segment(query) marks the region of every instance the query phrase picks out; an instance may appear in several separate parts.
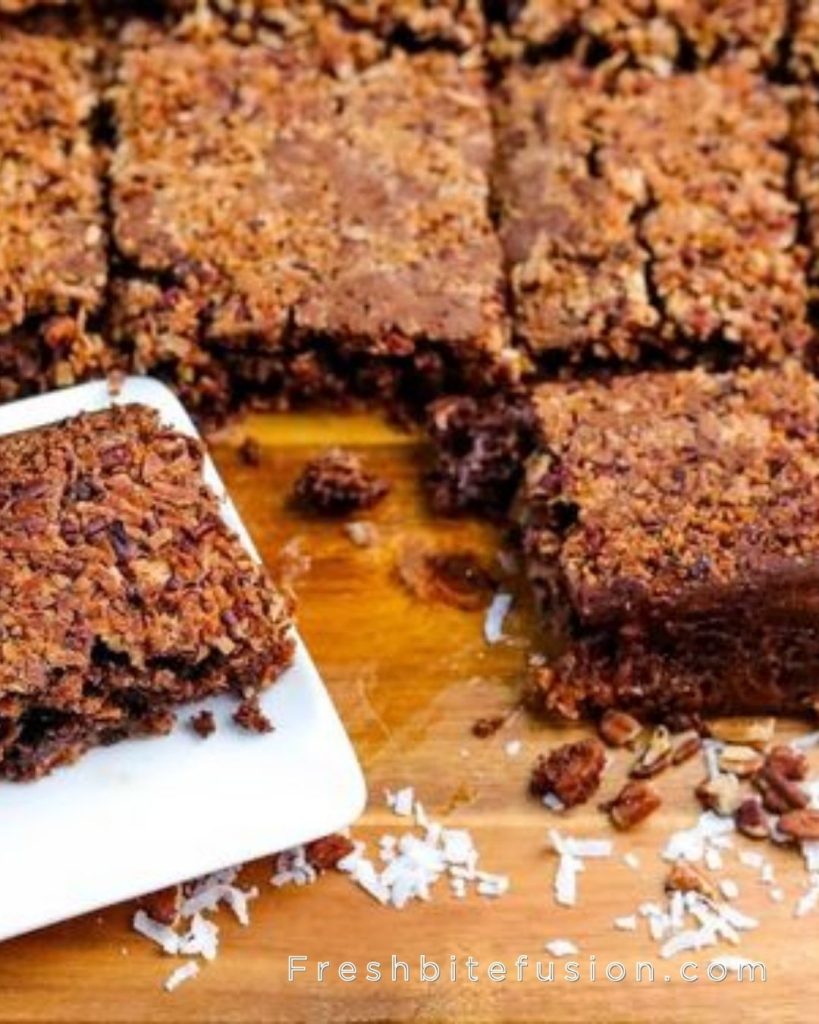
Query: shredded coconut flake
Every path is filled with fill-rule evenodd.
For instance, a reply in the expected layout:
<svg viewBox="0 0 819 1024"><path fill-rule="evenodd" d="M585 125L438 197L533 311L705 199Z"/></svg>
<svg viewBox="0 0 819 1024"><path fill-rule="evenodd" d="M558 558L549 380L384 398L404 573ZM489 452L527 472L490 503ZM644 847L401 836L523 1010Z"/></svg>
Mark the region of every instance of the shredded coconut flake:
<svg viewBox="0 0 819 1024"><path fill-rule="evenodd" d="M683 859L693 863L701 861L709 844L717 845L716 840L736 830L733 819L720 817L711 811L705 811L692 828L674 833L670 838L662 854L663 858L669 862Z"/></svg>
<svg viewBox="0 0 819 1024"><path fill-rule="evenodd" d="M391 806L394 813L399 816L408 816L412 815L414 806L414 791L413 787L407 787L400 790L395 794L391 804L388 797L388 803Z"/></svg>
<svg viewBox="0 0 819 1024"><path fill-rule="evenodd" d="M312 884L319 877L314 867L307 861L305 846L299 846L283 852L278 855L276 859L277 872L270 880L271 884L277 888L290 884L301 886Z"/></svg>
<svg viewBox="0 0 819 1024"><path fill-rule="evenodd" d="M143 910L137 910L133 920L133 928L140 934L159 945L167 955L178 955L180 948L180 937L172 928L155 921Z"/></svg>
<svg viewBox="0 0 819 1024"><path fill-rule="evenodd" d="M578 954L579 950L575 943L565 939L555 939L545 943L544 949L552 956L559 958Z"/></svg>
<svg viewBox="0 0 819 1024"><path fill-rule="evenodd" d="M551 792L545 792L541 798L543 805L554 812L559 813L565 811L565 806L555 794Z"/></svg>
<svg viewBox="0 0 819 1024"><path fill-rule="evenodd" d="M164 987L167 992L172 992L185 982L197 976L200 970L198 963L195 961L189 961L176 968L168 977L164 983Z"/></svg>
<svg viewBox="0 0 819 1024"><path fill-rule="evenodd" d="M180 940L178 952L182 955L189 956L201 955L205 960L211 961L216 958L218 951L218 941L219 929L213 922L206 919L196 912L191 919L189 930Z"/></svg>
<svg viewBox="0 0 819 1024"><path fill-rule="evenodd" d="M554 899L561 906L575 906L577 898L577 875L585 869L583 858L603 858L611 855L614 846L610 840L590 839L581 839L574 837L564 837L556 829L550 829L549 836L551 846L559 855L554 881Z"/></svg>
<svg viewBox="0 0 819 1024"><path fill-rule="evenodd" d="M819 731L813 731L791 740L790 745L799 750L807 750L819 745Z"/></svg>
<svg viewBox="0 0 819 1024"><path fill-rule="evenodd" d="M721 965L727 970L732 973L739 974L742 969L747 966L753 966L754 962L746 958L729 955L722 956L710 959L709 963L709 967Z"/></svg>
<svg viewBox="0 0 819 1024"><path fill-rule="evenodd" d="M746 850L741 850L738 855L740 862L745 866L757 870L761 870L765 863L764 857L758 851Z"/></svg>
<svg viewBox="0 0 819 1024"><path fill-rule="evenodd" d="M819 871L819 840L810 840L801 842L801 849L805 861L806 867L809 872L815 872Z"/></svg>
<svg viewBox="0 0 819 1024"><path fill-rule="evenodd" d="M807 891L797 902L794 908L794 917L802 917L814 910L819 902L819 886L813 885Z"/></svg>
<svg viewBox="0 0 819 1024"><path fill-rule="evenodd" d="M504 638L503 627L505 619L513 603L513 598L511 594L504 592L498 592L494 596L487 610L484 626L484 635L488 644L493 645L499 642Z"/></svg>

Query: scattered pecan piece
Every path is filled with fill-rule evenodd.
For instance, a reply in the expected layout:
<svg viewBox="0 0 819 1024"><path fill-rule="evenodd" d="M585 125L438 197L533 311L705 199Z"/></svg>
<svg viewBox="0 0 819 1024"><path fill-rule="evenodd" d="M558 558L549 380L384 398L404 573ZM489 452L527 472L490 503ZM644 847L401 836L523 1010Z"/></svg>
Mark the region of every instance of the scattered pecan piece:
<svg viewBox="0 0 819 1024"><path fill-rule="evenodd" d="M601 809L608 812L612 822L618 829L627 830L642 822L662 805L662 800L658 792L648 781L629 781L612 800L602 805Z"/></svg>
<svg viewBox="0 0 819 1024"><path fill-rule="evenodd" d="M642 725L637 719L625 712L609 709L603 715L598 724L598 729L602 738L609 746L618 748L630 745L637 739L642 731Z"/></svg>
<svg viewBox="0 0 819 1024"><path fill-rule="evenodd" d="M251 698L241 702L233 715L233 720L244 729L261 734L268 733L274 730L273 724L260 707L257 699Z"/></svg>
<svg viewBox="0 0 819 1024"><path fill-rule="evenodd" d="M687 761L700 752L702 748L702 738L696 730L691 729L684 732L674 741L671 757L671 761L672 765L676 766Z"/></svg>
<svg viewBox="0 0 819 1024"><path fill-rule="evenodd" d="M207 738L214 733L216 729L216 724L213 714L210 710L204 709L191 717L190 724L194 731L202 738Z"/></svg>
<svg viewBox="0 0 819 1024"><path fill-rule="evenodd" d="M473 723L471 731L478 738L487 738L493 736L502 727L506 720L504 714L491 717L483 717L479 718Z"/></svg>
<svg viewBox="0 0 819 1024"><path fill-rule="evenodd" d="M389 491L389 483L367 471L362 461L357 455L339 448L333 448L311 460L306 464L293 488L293 498L295 503L316 513L329 516L342 515L373 506L383 499Z"/></svg>
<svg viewBox="0 0 819 1024"><path fill-rule="evenodd" d="M712 810L718 815L726 817L734 815L742 800L739 781L734 774L720 774L714 778L705 780L696 787L695 794L704 808Z"/></svg>
<svg viewBox="0 0 819 1024"><path fill-rule="evenodd" d="M720 771L733 774L740 778L747 778L755 774L762 766L764 759L762 755L752 747L745 745L730 744L725 746L719 755L718 760Z"/></svg>
<svg viewBox="0 0 819 1024"><path fill-rule="evenodd" d="M759 799L755 797L749 797L741 802L736 811L735 818L736 827L745 836L754 839L763 839L768 837L771 831L770 822Z"/></svg>
<svg viewBox="0 0 819 1024"><path fill-rule="evenodd" d="M778 821L778 828L781 832L798 840L819 840L819 810L808 808L802 808L789 811L783 814Z"/></svg>
<svg viewBox="0 0 819 1024"><path fill-rule="evenodd" d="M773 738L775 727L775 717L751 717L735 716L712 719L707 722L708 733L711 737L730 743L746 744L758 748L764 748Z"/></svg>
<svg viewBox="0 0 819 1024"><path fill-rule="evenodd" d="M178 923L182 900L182 886L177 884L143 896L137 901L137 905L143 910L155 921L166 926L173 927Z"/></svg>
<svg viewBox="0 0 819 1024"><path fill-rule="evenodd" d="M605 748L595 737L581 741L562 745L545 756L539 757L532 771L529 788L537 796L552 792L567 808L586 802L599 787L605 765Z"/></svg>
<svg viewBox="0 0 819 1024"><path fill-rule="evenodd" d="M789 745L776 745L769 750L765 758L765 767L775 771L786 779L793 781L801 781L807 777L809 769L808 759L803 751Z"/></svg>
<svg viewBox="0 0 819 1024"><path fill-rule="evenodd" d="M806 808L809 802L808 796L802 787L794 780L786 777L782 772L771 763L766 762L753 778L753 783L761 795L765 808L775 814L781 814L789 810Z"/></svg>
<svg viewBox="0 0 819 1024"><path fill-rule="evenodd" d="M716 889L710 880L696 869L693 865L684 860L679 860L674 863L665 880L664 887L666 891L697 892L710 899L715 899L717 895Z"/></svg>
<svg viewBox="0 0 819 1024"><path fill-rule="evenodd" d="M672 761L672 748L669 730L666 726L660 725L655 728L638 758L629 773L632 778L649 778L661 773Z"/></svg>
<svg viewBox="0 0 819 1024"><path fill-rule="evenodd" d="M305 857L309 864L317 871L324 871L335 867L339 861L352 852L354 845L348 837L335 833L313 840L305 846Z"/></svg>

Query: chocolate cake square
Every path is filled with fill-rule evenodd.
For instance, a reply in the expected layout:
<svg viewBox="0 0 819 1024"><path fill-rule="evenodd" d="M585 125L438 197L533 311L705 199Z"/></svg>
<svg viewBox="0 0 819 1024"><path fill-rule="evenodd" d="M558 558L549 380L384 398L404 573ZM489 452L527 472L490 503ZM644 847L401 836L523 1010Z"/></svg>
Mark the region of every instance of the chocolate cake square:
<svg viewBox="0 0 819 1024"><path fill-rule="evenodd" d="M507 340L501 250L487 209L492 142L488 104L481 76L447 53L395 54L372 67L339 80L300 54L218 41L209 45L174 42L125 51L114 99L119 144L112 164L114 239L123 270L114 285L113 336L142 370L169 374L198 407L217 407L245 393L294 399L322 395L344 400L357 393L390 399L402 391L419 401L459 381L481 388L516 376L522 360Z"/></svg>
<svg viewBox="0 0 819 1024"><path fill-rule="evenodd" d="M518 512L529 574L543 609L568 637L568 650L547 675L550 704L565 712L619 706L645 714L688 712L799 711L819 691L819 384L796 363L774 369L711 374L703 370L644 374L601 382L543 384L534 391L533 406L539 437L522 486Z"/></svg>
<svg viewBox="0 0 819 1024"><path fill-rule="evenodd" d="M161 425L155 410L132 405L79 416L55 425L0 438L0 712L0 778L33 779L74 760L91 747L131 736L167 732L173 723L173 709L180 703L227 691L251 703L291 660L290 606L222 520L218 499L202 479L203 447L199 442Z"/></svg>
<svg viewBox="0 0 819 1024"><path fill-rule="evenodd" d="M596 361L623 363L657 360L666 364L709 357L751 363L775 362L805 349L812 335L807 319L806 255L798 240L799 210L790 193L788 142L790 130L789 105L779 88L739 64L725 64L697 72L661 77L637 70L613 75L608 67L593 69L568 60L536 67L514 66L502 82L498 104L499 152L498 194L501 232L510 269L516 331L534 355L547 365Z"/></svg>

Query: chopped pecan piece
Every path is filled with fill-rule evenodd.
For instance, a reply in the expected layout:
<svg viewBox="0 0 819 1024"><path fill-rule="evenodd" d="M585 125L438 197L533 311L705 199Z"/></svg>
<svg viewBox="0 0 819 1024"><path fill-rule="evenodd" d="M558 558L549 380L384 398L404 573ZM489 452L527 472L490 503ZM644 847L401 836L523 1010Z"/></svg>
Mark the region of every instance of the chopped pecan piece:
<svg viewBox="0 0 819 1024"><path fill-rule="evenodd" d="M631 778L650 778L660 773L671 763L673 754L669 730L666 726L660 725L654 729L639 757L630 770Z"/></svg>
<svg viewBox="0 0 819 1024"><path fill-rule="evenodd" d="M757 750L750 746L729 744L721 751L718 758L719 767L721 771L733 774L740 778L747 778L753 775L761 768L764 758Z"/></svg>
<svg viewBox="0 0 819 1024"><path fill-rule="evenodd" d="M741 802L736 811L735 818L736 827L746 837L754 839L763 839L768 837L771 831L770 822L759 799L755 797L749 797Z"/></svg>
<svg viewBox="0 0 819 1024"><path fill-rule="evenodd" d="M574 743L565 744L550 752L548 756L540 756L533 769L530 781L530 789L536 796L552 793L567 807L578 805L589 799L599 786L605 766L605 749L598 739L591 738Z"/></svg>
<svg viewBox="0 0 819 1024"><path fill-rule="evenodd" d="M807 807L809 800L808 796L802 787L794 780L787 777L777 768L773 762L766 762L753 778L753 782L761 795L766 809L776 814L781 814L792 809L799 809Z"/></svg>
<svg viewBox="0 0 819 1024"><path fill-rule="evenodd" d="M351 853L354 847L352 842L348 837L335 833L319 838L305 845L305 856L308 862L315 870L320 871L328 870L335 867L339 861Z"/></svg>
<svg viewBox="0 0 819 1024"><path fill-rule="evenodd" d="M150 918L161 924L172 927L178 923L182 899L182 887L178 884L142 896L137 902L139 907L147 913Z"/></svg>
<svg viewBox="0 0 819 1024"><path fill-rule="evenodd" d="M800 841L807 840L819 840L819 810L810 808L790 810L782 815L777 822L779 831Z"/></svg>
<svg viewBox="0 0 819 1024"><path fill-rule="evenodd" d="M673 745L671 757L671 761L672 765L676 766L689 760L701 751L702 747L702 740L699 734L696 730L691 729L684 732L676 739Z"/></svg>
<svg viewBox="0 0 819 1024"><path fill-rule="evenodd" d="M614 799L603 805L602 809L608 811L613 824L619 829L626 830L631 828L643 821L661 806L662 802L660 795L650 783L645 781L629 781L620 791Z"/></svg>
<svg viewBox="0 0 819 1024"><path fill-rule="evenodd" d="M804 752L792 746L781 744L773 747L769 750L765 758L765 769L773 770L786 779L793 781L800 781L806 779L809 769L808 760Z"/></svg>
<svg viewBox="0 0 819 1024"><path fill-rule="evenodd" d="M771 717L758 717L735 716L711 719L707 723L707 728L710 735L714 738L730 743L746 744L758 748L764 748L773 738L775 727L775 719Z"/></svg>
<svg viewBox="0 0 819 1024"><path fill-rule="evenodd" d="M642 725L637 719L625 712L609 709L602 716L598 725L599 732L604 741L610 746L618 748L630 745L637 739L642 731Z"/></svg>

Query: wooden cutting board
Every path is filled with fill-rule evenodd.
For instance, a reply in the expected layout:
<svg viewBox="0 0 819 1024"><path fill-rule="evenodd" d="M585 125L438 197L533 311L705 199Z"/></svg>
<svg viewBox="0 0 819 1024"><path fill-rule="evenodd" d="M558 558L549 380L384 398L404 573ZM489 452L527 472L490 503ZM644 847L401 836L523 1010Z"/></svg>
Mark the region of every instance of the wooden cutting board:
<svg viewBox="0 0 819 1024"><path fill-rule="evenodd" d="M418 478L426 453L417 438L387 428L378 418L317 416L252 417L242 428L262 444L262 465L248 468L236 457L240 430L215 447L220 470L269 566L289 576L299 600L299 625L347 724L369 777L370 804L354 835L372 841L403 826L384 806L383 789L412 785L432 817L473 831L486 869L510 874L511 892L494 901L472 895L459 902L442 882L432 901L397 911L382 908L344 877L331 872L310 888L273 890L269 860L248 866L243 877L261 889L246 930L222 913L222 952L198 977L170 995L161 986L176 964L130 931L133 906L123 905L0 946L0 1021L76 1022L472 1019L511 1020L722 1020L739 1013L749 1020L804 1020L819 998L819 913L794 921L792 911L806 878L795 852L770 851L786 901L775 906L755 872L728 853L723 875L738 881L739 907L764 922L735 952L767 964L767 982L683 983L676 972L680 961L698 961L703 976L713 950L661 961L641 922L638 934L613 930L613 918L633 913L640 901L660 898L665 870L658 854L670 832L692 824L698 811L690 793L703 768L694 762L659 777L665 807L638 831L615 837L617 857L587 864L576 908L557 908L551 892L556 859L545 842L550 825L583 837L609 834L594 804L558 819L526 794L528 771L537 753L584 730L557 730L517 713L490 739L475 739L470 730L476 718L505 712L516 704L527 652L537 639L534 619L522 596L507 621L508 641L490 648L483 639L483 615L415 599L397 580L396 563L419 545L478 552L490 565L502 539L495 530L476 522L432 519L425 508ZM331 442L362 450L373 468L390 479L393 493L372 515L379 541L372 549L356 548L337 523L310 521L286 508L287 491L305 459ZM393 953L416 969L421 953L447 967L451 956L476 958L480 981L450 983L340 981L334 972L343 961L389 963ZM531 966L525 982L486 980L486 966L495 959L512 967L518 954L549 962L543 943L560 937L578 944L582 981L539 983ZM609 961L623 962L630 978L620 983L589 979L592 954L600 977ZM612 792L625 775L626 755L616 757L601 795ZM637 960L654 961L656 983L631 980ZM308 973L287 982L289 955L308 957ZM620 858L627 849L639 853L642 867L634 872ZM314 974L319 960L332 963L322 984ZM523 742L517 758L505 750L513 739ZM270 785L298 785L298 779L270 779ZM60 849L54 849L53 871L60 872Z"/></svg>

